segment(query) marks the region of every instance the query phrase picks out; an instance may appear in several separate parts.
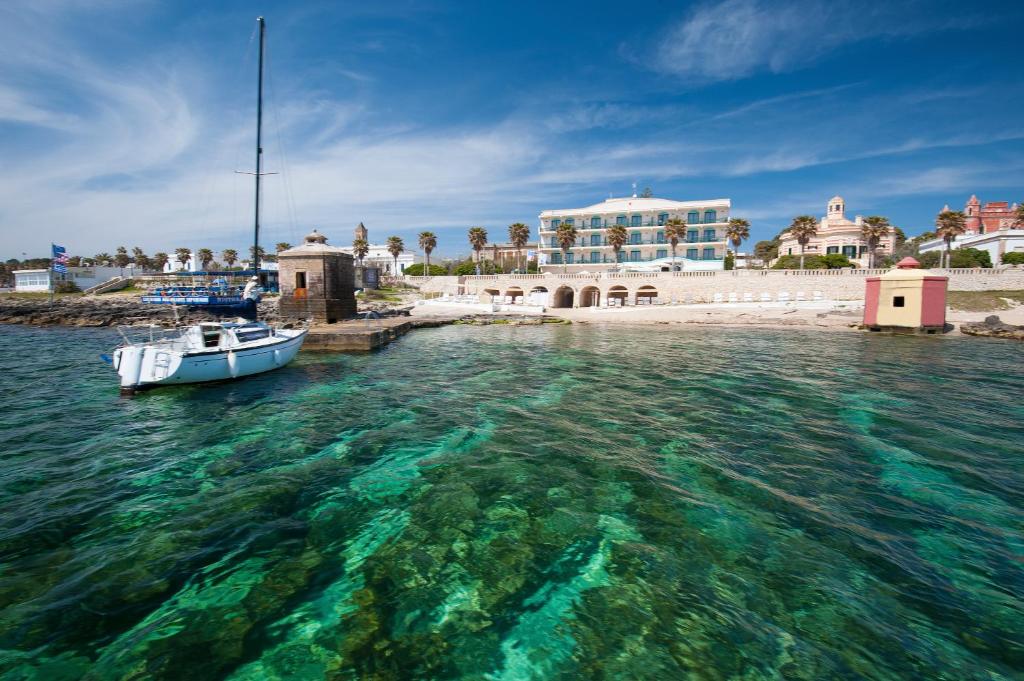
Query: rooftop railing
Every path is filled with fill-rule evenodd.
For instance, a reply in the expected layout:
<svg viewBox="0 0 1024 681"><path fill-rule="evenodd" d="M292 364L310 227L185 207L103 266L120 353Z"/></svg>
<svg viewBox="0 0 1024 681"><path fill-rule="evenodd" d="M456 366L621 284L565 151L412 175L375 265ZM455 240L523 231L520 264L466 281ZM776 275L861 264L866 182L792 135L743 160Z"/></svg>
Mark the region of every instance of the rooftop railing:
<svg viewBox="0 0 1024 681"><path fill-rule="evenodd" d="M574 225L578 231L589 230L606 229L617 224L627 228L653 227L664 226L665 222L650 218L637 224L631 222L623 223L619 223L614 220L602 220L601 224L595 226L588 219L582 222ZM730 220L729 216L718 215L714 220L704 220L703 217L693 221L680 217L679 219L683 221L685 225L720 224L725 224ZM548 226L541 224L540 232L554 232L558 227L552 227L549 222Z"/></svg>

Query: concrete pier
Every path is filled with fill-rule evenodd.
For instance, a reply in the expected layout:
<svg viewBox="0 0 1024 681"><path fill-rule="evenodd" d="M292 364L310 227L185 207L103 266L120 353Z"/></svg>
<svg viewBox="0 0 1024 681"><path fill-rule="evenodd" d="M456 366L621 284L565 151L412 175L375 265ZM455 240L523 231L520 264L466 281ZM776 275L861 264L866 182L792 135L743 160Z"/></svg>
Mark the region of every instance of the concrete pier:
<svg viewBox="0 0 1024 681"><path fill-rule="evenodd" d="M331 324L317 324L312 326L302 348L305 351L371 351L382 347L402 336L414 327L412 320L408 317L393 317L389 318L364 320L352 320Z"/></svg>

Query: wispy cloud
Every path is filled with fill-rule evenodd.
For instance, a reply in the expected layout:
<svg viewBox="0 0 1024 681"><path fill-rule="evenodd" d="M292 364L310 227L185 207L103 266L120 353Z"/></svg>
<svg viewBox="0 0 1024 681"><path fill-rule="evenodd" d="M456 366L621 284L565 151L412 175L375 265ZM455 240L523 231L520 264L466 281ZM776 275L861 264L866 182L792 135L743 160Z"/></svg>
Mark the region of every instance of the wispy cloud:
<svg viewBox="0 0 1024 681"><path fill-rule="evenodd" d="M722 0L699 5L684 19L666 31L651 59L634 57L653 69L703 81L733 80L761 72L780 73L811 64L825 54L847 44L862 42L881 37L893 38L977 24L981 19L974 17L922 17L916 14L910 22L900 7L878 3L870 5L843 0L798 0L782 3L765 0Z"/></svg>

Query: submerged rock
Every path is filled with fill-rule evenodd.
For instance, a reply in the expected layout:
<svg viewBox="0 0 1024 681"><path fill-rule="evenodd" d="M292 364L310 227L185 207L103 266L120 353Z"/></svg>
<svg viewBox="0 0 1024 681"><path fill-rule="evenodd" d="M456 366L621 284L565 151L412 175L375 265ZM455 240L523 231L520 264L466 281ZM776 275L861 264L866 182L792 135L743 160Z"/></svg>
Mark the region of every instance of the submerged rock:
<svg viewBox="0 0 1024 681"><path fill-rule="evenodd" d="M1024 340L1024 326L1013 325L1002 322L997 315L989 315L983 322L977 323L963 323L960 328L963 333L968 335L1015 339L1018 340Z"/></svg>

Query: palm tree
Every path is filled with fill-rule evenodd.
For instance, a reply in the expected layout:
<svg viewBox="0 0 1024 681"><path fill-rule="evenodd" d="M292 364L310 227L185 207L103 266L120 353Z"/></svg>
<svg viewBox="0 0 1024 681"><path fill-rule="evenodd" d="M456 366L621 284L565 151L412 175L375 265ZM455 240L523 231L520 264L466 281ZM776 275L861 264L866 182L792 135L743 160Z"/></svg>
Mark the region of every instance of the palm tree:
<svg viewBox="0 0 1024 681"><path fill-rule="evenodd" d="M738 255L738 249L742 241L749 239L749 233L750 223L746 219L740 218L731 218L729 221L725 231L726 238L733 244L734 256Z"/></svg>
<svg viewBox="0 0 1024 681"><path fill-rule="evenodd" d="M127 249L123 246L119 246L116 250L116 254L114 258L115 266L121 268L123 276L123 268L127 266L131 261L131 260L127 253Z"/></svg>
<svg viewBox="0 0 1024 681"><path fill-rule="evenodd" d="M800 246L800 269L804 270L804 251L811 238L815 236L817 232L818 223L813 216L805 215L795 217L787 231L795 238Z"/></svg>
<svg viewBox="0 0 1024 681"><path fill-rule="evenodd" d="M291 244L287 242L278 242L275 246L275 253L280 253L291 248Z"/></svg>
<svg viewBox="0 0 1024 681"><path fill-rule="evenodd" d="M238 261L238 254L236 250L232 249L226 249L222 251L222 258L229 268L233 267L234 263Z"/></svg>
<svg viewBox="0 0 1024 681"><path fill-rule="evenodd" d="M481 253L487 242L488 235L485 228L478 226L473 226L468 231L468 239L471 246L476 255L476 273L480 275L480 261Z"/></svg>
<svg viewBox="0 0 1024 681"><path fill-rule="evenodd" d="M168 262L169 258L168 254L164 252L158 252L153 255L152 263L155 270L162 271Z"/></svg>
<svg viewBox="0 0 1024 681"><path fill-rule="evenodd" d="M425 259L424 272L424 276L429 276L430 258L431 252L436 248L437 242L436 235L429 231L424 231L419 234L418 239L419 246L423 250Z"/></svg>
<svg viewBox="0 0 1024 681"><path fill-rule="evenodd" d="M880 216L871 216L864 219L862 224L861 233L863 239L868 247L869 261L869 268L874 268L876 265L876 251L880 243L881 239L889 234L891 226L887 218Z"/></svg>
<svg viewBox="0 0 1024 681"><path fill-rule="evenodd" d="M183 269L187 264L191 258L191 253L190 249L186 248L175 248L175 256L176 260L180 263Z"/></svg>
<svg viewBox="0 0 1024 681"><path fill-rule="evenodd" d="M132 250L133 258L134 262L138 268L142 271L148 270L152 267L152 263L149 257L145 255L144 251L139 247L134 247Z"/></svg>
<svg viewBox="0 0 1024 681"><path fill-rule="evenodd" d="M628 239L628 234L626 226L617 224L608 229L606 237L608 244L612 246L613 250L616 267L618 266L619 258L619 254L622 248L626 243Z"/></svg>
<svg viewBox="0 0 1024 681"><path fill-rule="evenodd" d="M946 244L946 260L945 267L949 268L951 259L951 246L953 241L959 236L966 232L966 215L961 211L944 211L939 213L936 219L936 234L944 240Z"/></svg>
<svg viewBox="0 0 1024 681"><path fill-rule="evenodd" d="M94 261L96 265L101 266L107 266L113 257L110 254L105 252L101 252L94 256Z"/></svg>
<svg viewBox="0 0 1024 681"><path fill-rule="evenodd" d="M203 270L207 270L210 263L214 260L214 256L211 250L207 248L202 248L197 251L197 258L200 263Z"/></svg>
<svg viewBox="0 0 1024 681"><path fill-rule="evenodd" d="M352 247L353 249L353 253L358 259L361 267L363 264L363 260L369 251L369 243L364 239L359 238L354 240Z"/></svg>
<svg viewBox="0 0 1024 681"><path fill-rule="evenodd" d="M260 262L264 262L267 260L265 250L262 246L257 247L252 245L249 249L250 257L253 261L254 266L255 268L255 262L257 258L257 248L258 250L258 259Z"/></svg>
<svg viewBox="0 0 1024 681"><path fill-rule="evenodd" d="M684 236L686 228L686 223L678 217L672 217L665 222L664 227L664 235L671 247L671 271L676 271L675 265L676 251L680 239Z"/></svg>
<svg viewBox="0 0 1024 681"><path fill-rule="evenodd" d="M398 265L397 261L398 257L404 250L404 242L400 237L392 236L387 238L387 251L393 256L394 264L393 276L398 276Z"/></svg>
<svg viewBox="0 0 1024 681"><path fill-rule="evenodd" d="M578 234L576 228L573 224L561 223L556 230L556 239L559 244L563 254L562 260L563 262L563 275L566 271L568 250L575 244Z"/></svg>
<svg viewBox="0 0 1024 681"><path fill-rule="evenodd" d="M527 225L518 222L509 225L508 230L509 239L516 250L516 255L517 265L522 271L521 260L521 249L528 243L530 236L530 229Z"/></svg>

